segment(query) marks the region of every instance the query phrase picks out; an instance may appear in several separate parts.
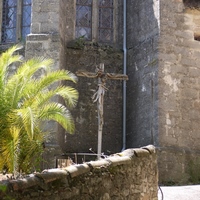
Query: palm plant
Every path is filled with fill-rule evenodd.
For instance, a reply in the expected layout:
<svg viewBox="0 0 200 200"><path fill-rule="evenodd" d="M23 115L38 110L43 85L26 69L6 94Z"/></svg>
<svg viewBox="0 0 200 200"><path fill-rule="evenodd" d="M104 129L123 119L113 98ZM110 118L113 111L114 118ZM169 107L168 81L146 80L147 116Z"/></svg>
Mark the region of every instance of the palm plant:
<svg viewBox="0 0 200 200"><path fill-rule="evenodd" d="M78 97L78 92L72 87L60 84L56 88L54 83L60 83L63 81L69 81L76 82L76 76L68 71L62 70L52 71L53 61L49 59L40 58L36 58L25 61L15 52L21 47L15 46L1 54L0 61L0 169L6 167L9 172L17 172L22 171L27 172L33 164L34 160L33 158L38 156L39 153L43 150L42 143L46 134L41 125L46 121L53 120L57 122L70 133L72 133L74 129L74 125L72 117L68 108L75 107ZM20 63L15 73L10 75L10 66L17 62ZM57 96L62 97L65 101L65 105L64 105L52 100Z"/></svg>

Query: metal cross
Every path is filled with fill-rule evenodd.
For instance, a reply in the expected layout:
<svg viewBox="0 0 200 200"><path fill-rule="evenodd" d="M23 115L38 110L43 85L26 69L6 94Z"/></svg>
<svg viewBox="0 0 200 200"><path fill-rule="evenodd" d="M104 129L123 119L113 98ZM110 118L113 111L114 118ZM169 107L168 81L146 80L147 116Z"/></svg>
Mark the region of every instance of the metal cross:
<svg viewBox="0 0 200 200"><path fill-rule="evenodd" d="M128 80L128 76L123 74L108 73L104 73L104 63L100 63L100 65L96 67L96 73L86 72L88 71L78 71L77 70L76 75L79 76L91 78L97 78L98 80L98 88L97 92L93 95L93 101L96 102L97 102L98 118L98 143L97 152L98 158L99 160L101 156L102 142L102 133L104 121L103 123L103 106L105 90L106 92L107 88L105 87L106 81L107 79L118 80Z"/></svg>

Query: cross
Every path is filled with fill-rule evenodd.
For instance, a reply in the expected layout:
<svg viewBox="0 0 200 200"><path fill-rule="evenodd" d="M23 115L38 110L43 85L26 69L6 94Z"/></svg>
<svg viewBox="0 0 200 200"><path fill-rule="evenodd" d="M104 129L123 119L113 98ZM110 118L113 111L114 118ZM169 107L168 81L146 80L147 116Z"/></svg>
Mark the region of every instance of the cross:
<svg viewBox="0 0 200 200"><path fill-rule="evenodd" d="M103 109L104 97L105 91L108 89L105 87L106 81L107 79L116 80L128 80L128 76L123 74L107 73L104 72L104 63L100 63L100 65L96 67L95 73L84 71L77 71L76 74L78 76L86 77L91 78L97 78L98 80L98 89L94 95L92 96L94 102L97 102L98 120L98 141L97 154L99 160L101 156L102 142L102 137L103 123L104 125L103 118Z"/></svg>

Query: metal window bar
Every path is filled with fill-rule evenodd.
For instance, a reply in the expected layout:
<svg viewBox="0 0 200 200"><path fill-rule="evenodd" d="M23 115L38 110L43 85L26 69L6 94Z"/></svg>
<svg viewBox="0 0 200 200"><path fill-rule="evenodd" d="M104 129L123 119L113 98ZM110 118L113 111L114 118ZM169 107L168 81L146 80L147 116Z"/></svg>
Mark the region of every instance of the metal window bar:
<svg viewBox="0 0 200 200"><path fill-rule="evenodd" d="M2 32L1 41L3 44L10 43L14 43L20 40L25 38L26 35L30 33L31 17L31 10L32 0L4 0L3 3L3 7L2 26Z"/></svg>
<svg viewBox="0 0 200 200"><path fill-rule="evenodd" d="M99 0L99 22L98 33L98 37L99 41L104 42L112 42L113 40L113 0Z"/></svg>
<svg viewBox="0 0 200 200"><path fill-rule="evenodd" d="M77 0L76 3L76 30L75 32L76 38L83 37L88 40L91 40L92 36L92 0Z"/></svg>
<svg viewBox="0 0 200 200"><path fill-rule="evenodd" d="M2 37L1 39L2 43L11 43L16 42L16 28L17 10L17 4L15 0L4 0L3 3L3 8L2 25Z"/></svg>

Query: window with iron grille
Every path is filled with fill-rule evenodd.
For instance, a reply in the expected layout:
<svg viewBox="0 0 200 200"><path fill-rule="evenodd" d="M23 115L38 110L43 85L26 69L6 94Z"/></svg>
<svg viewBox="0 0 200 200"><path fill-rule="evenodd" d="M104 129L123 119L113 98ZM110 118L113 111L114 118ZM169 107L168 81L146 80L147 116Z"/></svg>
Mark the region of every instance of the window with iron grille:
<svg viewBox="0 0 200 200"><path fill-rule="evenodd" d="M97 40L101 42L113 42L113 0L77 0L76 3L76 38L83 37L87 40Z"/></svg>
<svg viewBox="0 0 200 200"><path fill-rule="evenodd" d="M84 36L87 40L91 40L92 36L91 33L92 35L92 0L77 0L76 5L76 38L78 38L82 36Z"/></svg>
<svg viewBox="0 0 200 200"><path fill-rule="evenodd" d="M112 41L113 35L113 0L99 0L99 20L98 33L98 37L100 41Z"/></svg>
<svg viewBox="0 0 200 200"><path fill-rule="evenodd" d="M25 39L26 35L30 33L31 15L31 0L3 0L3 7L2 18L1 37L1 42L2 44L13 43L18 42L24 39Z"/></svg>

